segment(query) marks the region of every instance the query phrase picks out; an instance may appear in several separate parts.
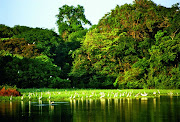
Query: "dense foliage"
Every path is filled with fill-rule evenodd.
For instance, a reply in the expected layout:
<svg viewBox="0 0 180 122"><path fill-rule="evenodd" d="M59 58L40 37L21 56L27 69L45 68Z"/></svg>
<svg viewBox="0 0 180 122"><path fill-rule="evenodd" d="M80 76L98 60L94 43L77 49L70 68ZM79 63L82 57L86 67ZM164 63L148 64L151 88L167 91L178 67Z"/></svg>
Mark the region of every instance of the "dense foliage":
<svg viewBox="0 0 180 122"><path fill-rule="evenodd" d="M109 13L104 16L99 22L97 26L90 30L86 35L85 39L82 43L82 46L73 53L74 59L71 75L77 79L74 79L74 84L79 85L86 87L92 87L111 88L114 86L120 88L180 88L180 68L179 64L180 60L179 58L180 54L180 36L179 29L180 25L179 10L178 3L171 8L166 8L162 6L156 4L149 0L138 0L131 4L126 4L122 6L118 6L113 10Z"/></svg>
<svg viewBox="0 0 180 122"><path fill-rule="evenodd" d="M12 96L10 97L15 96L21 96L21 93L17 90L16 86L10 86L6 85L4 86L0 86L0 96Z"/></svg>
<svg viewBox="0 0 180 122"><path fill-rule="evenodd" d="M79 30L84 30L84 29L83 25L88 24L92 25L91 24L90 21L86 19L85 15L84 14L84 10L83 6L78 5L77 7L65 5L60 8L59 9L59 14L57 15L58 21L57 19L57 24L59 29L59 33L60 35L63 39L67 39L69 35L70 34L74 32L81 31Z"/></svg>
<svg viewBox="0 0 180 122"><path fill-rule="evenodd" d="M36 28L31 28L23 26L16 26L12 28L8 27L4 25L0 25L4 28L6 27L6 28L3 34L0 39L0 68L1 66L0 73L1 77L0 78L1 84L15 85L20 88L39 87L63 88L67 88L70 87L70 80L67 80L67 78L64 78L63 72L59 66L55 64L54 59L57 48L62 42L61 38L54 32L51 30ZM8 28L10 31L11 29L12 35L8 36L4 36L9 34L6 34L6 33L6 32Z"/></svg>
<svg viewBox="0 0 180 122"><path fill-rule="evenodd" d="M0 25L0 75L3 77L0 77L1 84L16 85L23 88L32 87L41 87L64 88L70 87L87 88L180 88L180 33L180 19L179 4L174 4L170 9L156 4L150 0L135 0L133 4L126 4L121 6L117 6L112 11L108 13L101 19L97 25L93 25L90 29L86 29L83 25L87 24L91 25L90 21L85 18L83 6L78 5L77 7L65 5L59 8L59 13L57 16L57 23L59 31L59 35L52 30L37 28L32 28L24 26L19 26L9 27L5 25Z"/></svg>

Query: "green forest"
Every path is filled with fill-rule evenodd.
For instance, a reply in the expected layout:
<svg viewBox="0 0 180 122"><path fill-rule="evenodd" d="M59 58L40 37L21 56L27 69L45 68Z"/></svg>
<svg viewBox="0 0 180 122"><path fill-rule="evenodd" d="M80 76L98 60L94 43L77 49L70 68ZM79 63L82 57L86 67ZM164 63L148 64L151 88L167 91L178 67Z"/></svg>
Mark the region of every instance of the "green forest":
<svg viewBox="0 0 180 122"><path fill-rule="evenodd" d="M53 30L41 28L35 28L18 25L11 27L0 23L0 85L15 85L19 88L79 88L126 89L180 89L180 10L179 3L173 5L169 8L159 5L150 0L136 0L131 4L125 4L121 6L117 5L113 10L103 16L99 21L97 25L92 25L84 13L84 7L80 5L76 6L71 6L65 5L59 8L59 12L56 16L57 20L58 34ZM91 28L86 28L87 24Z"/></svg>

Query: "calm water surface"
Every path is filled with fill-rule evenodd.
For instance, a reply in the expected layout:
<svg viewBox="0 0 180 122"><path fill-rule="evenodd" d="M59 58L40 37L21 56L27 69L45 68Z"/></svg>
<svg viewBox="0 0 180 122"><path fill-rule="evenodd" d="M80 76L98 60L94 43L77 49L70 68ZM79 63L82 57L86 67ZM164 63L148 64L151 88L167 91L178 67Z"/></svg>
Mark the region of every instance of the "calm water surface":
<svg viewBox="0 0 180 122"><path fill-rule="evenodd" d="M95 100L91 99L87 100L72 100L68 102L55 102L53 103L49 101L45 101L31 102L32 101L25 102L21 101L17 102L11 101L13 102L8 102L0 101L0 122L11 122L9 121L18 122L48 122L52 121L57 122L121 122L125 121L130 122L130 121L135 122L180 122L180 97L161 96L157 98L145 98L133 99L129 98L123 99L99 99Z"/></svg>

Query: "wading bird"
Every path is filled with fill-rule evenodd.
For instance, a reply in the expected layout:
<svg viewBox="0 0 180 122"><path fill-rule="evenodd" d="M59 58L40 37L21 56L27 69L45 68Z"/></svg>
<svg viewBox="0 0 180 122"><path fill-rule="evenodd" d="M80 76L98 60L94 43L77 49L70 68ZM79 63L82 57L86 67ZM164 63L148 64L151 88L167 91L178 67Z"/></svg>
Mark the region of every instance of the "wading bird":
<svg viewBox="0 0 180 122"><path fill-rule="evenodd" d="M147 96L148 94L144 92L144 94L141 93L141 96Z"/></svg>

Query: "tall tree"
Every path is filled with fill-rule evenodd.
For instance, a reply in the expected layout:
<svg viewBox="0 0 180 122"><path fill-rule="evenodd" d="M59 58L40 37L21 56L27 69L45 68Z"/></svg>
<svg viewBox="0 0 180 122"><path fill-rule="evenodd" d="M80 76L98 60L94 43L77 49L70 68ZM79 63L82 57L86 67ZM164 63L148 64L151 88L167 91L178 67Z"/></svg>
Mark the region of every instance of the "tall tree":
<svg viewBox="0 0 180 122"><path fill-rule="evenodd" d="M60 8L59 9L59 13L60 14L56 15L58 19L57 22L58 27L60 36L61 36L65 39L69 33L76 32L74 31L82 30L84 29L83 25L87 24L91 25L90 21L86 19L84 12L84 10L83 6L78 5L77 7L65 5Z"/></svg>
<svg viewBox="0 0 180 122"><path fill-rule="evenodd" d="M157 5L150 0L135 0L134 4L126 4L122 6L118 6L113 10L107 14L101 19L96 27L88 31L85 38L82 42L81 47L76 50L73 54L74 60L71 72L72 77L75 77L73 81L77 81L73 84L88 84L87 87L92 87L91 84L95 84L95 87L111 88L112 84L117 87L122 88L179 88L180 86L179 77L180 79L179 70L179 46L179 16L179 8L176 6L171 8L167 8L162 6Z"/></svg>

